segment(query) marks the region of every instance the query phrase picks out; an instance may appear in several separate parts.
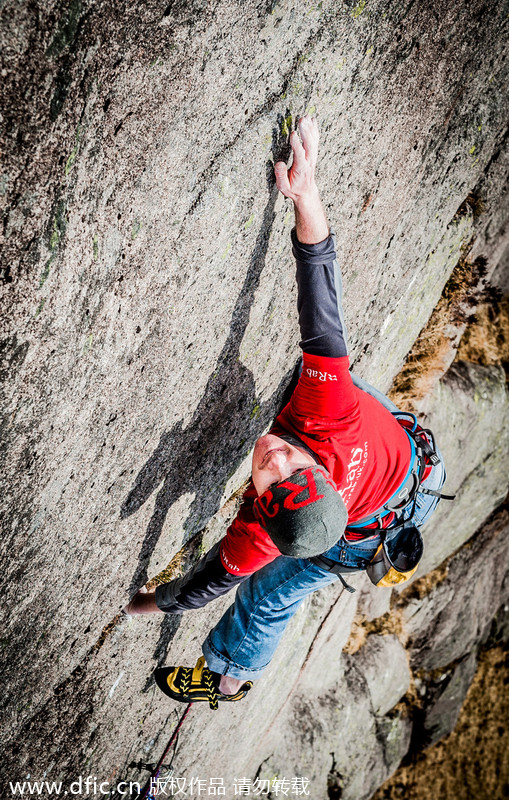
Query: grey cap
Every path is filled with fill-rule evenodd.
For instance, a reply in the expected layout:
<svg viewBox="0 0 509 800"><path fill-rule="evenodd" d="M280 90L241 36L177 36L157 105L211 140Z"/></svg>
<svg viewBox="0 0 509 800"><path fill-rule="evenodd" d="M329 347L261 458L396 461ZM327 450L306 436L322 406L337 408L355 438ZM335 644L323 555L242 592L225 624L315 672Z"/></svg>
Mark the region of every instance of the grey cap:
<svg viewBox="0 0 509 800"><path fill-rule="evenodd" d="M254 508L257 518L281 553L289 556L307 558L324 553L338 541L345 529L348 517L347 510L334 482L323 466L311 466L292 475L287 479L271 487L255 500Z"/></svg>

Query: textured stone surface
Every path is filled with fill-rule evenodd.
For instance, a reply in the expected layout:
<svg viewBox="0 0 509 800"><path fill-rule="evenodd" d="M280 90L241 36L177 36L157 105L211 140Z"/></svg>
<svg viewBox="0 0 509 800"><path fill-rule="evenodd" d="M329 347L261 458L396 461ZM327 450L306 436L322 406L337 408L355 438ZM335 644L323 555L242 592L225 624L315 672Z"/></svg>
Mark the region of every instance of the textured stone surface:
<svg viewBox="0 0 509 800"><path fill-rule="evenodd" d="M433 517L424 529L425 551L417 577L434 568L472 536L482 523L505 499L509 486L507 455L509 451L509 398L504 370L500 367L486 367L457 361L421 405L423 418L435 433L445 460L448 477L444 489L447 494L457 494L454 502L442 501Z"/></svg>
<svg viewBox="0 0 509 800"><path fill-rule="evenodd" d="M403 613L406 631L411 638L412 664L427 670L445 667L466 654L479 642L498 609L508 598L508 585L507 576L509 565L506 540L509 521L507 512L502 512L475 537L468 547L462 549L448 562L447 579L438 584L425 598L409 602Z"/></svg>
<svg viewBox="0 0 509 800"><path fill-rule="evenodd" d="M377 587L368 580L365 580L359 589L358 608L360 615L369 622L389 612L391 604L392 589L388 587Z"/></svg>
<svg viewBox="0 0 509 800"><path fill-rule="evenodd" d="M265 745L266 758L261 764L260 776L267 777L275 773L285 775L306 775L311 779L312 797L327 798L327 776L330 785L342 790L341 797L360 800L370 797L376 787L390 775L409 748L411 723L397 715L392 718L375 716L369 690L362 673L352 663L353 655L337 662L335 687L320 693L320 675L315 672L314 691L307 685L305 693L298 684L285 711L284 736L272 736ZM385 665L381 662L379 666L382 671Z"/></svg>
<svg viewBox="0 0 509 800"><path fill-rule="evenodd" d="M452 671L442 673L439 679L440 683L433 692L428 691L428 695L426 699L426 708L424 716L422 740L428 744L433 744L444 736L452 732L457 722L463 702L474 676L477 664L476 653L474 652L466 655Z"/></svg>
<svg viewBox="0 0 509 800"><path fill-rule="evenodd" d="M218 2L106 4L74 0L64 7L52 0L35 8L32 3L3 4L1 17L3 156L0 190L3 218L1 303L2 445L7 489L1 500L6 522L2 543L8 559L2 570L3 624L11 663L2 676L7 712L1 735L7 757L1 768L10 779L29 774L65 779L84 770L111 777L146 776L166 745L180 710L157 694L150 676L155 665L197 658L201 638L229 599L183 619L115 621L118 609L134 589L158 572L185 543L203 531L204 547L221 535L235 509L219 510L248 474L250 446L271 420L298 355L292 258L289 250L290 208L275 194L270 177L284 119L316 108L322 129L320 181L344 269L352 359L359 373L386 389L434 307L449 273L468 244L495 270L507 246L504 156L507 71L504 43L505 3L368 3ZM280 751L273 769L314 770L318 797L327 797L327 775L344 783L344 797L366 798L394 767L408 746L409 722L399 717L374 718L369 693L350 660L339 659L358 602L332 589L299 610L265 684L255 688L249 705L217 712L195 706L180 737L178 767L188 775L257 773L269 741L293 743L293 753ZM473 532L496 497L479 461L475 472L463 471L461 509ZM500 409L502 376L490 371L488 399L466 407L475 431L480 410ZM433 565L468 537L446 520L448 546L434 551ZM464 205L470 192L481 192L485 210ZM453 439L445 446L460 468L461 454ZM489 459L488 435L478 446ZM480 507L473 505L480 492L489 494ZM478 430L491 435L485 418Z"/></svg>
<svg viewBox="0 0 509 800"><path fill-rule="evenodd" d="M390 711L407 691L410 685L410 672L407 653L397 637L393 635L378 636L370 635L356 658L356 669L364 676L371 698L374 713L381 716Z"/></svg>

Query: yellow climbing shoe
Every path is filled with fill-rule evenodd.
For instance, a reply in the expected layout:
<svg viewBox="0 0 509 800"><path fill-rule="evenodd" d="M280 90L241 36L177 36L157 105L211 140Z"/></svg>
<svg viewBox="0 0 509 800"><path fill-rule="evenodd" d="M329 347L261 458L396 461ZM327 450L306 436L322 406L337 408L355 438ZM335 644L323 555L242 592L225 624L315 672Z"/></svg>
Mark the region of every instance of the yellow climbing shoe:
<svg viewBox="0 0 509 800"><path fill-rule="evenodd" d="M234 695L226 695L219 691L216 681L216 676L205 665L205 659L202 655L198 660L194 668L180 666L176 667L165 667L156 669L154 673L155 680L159 688L168 696L175 700L186 703L193 702L208 701L211 709L216 710L218 706L218 701L234 702L242 699L253 685L251 681L244 683Z"/></svg>

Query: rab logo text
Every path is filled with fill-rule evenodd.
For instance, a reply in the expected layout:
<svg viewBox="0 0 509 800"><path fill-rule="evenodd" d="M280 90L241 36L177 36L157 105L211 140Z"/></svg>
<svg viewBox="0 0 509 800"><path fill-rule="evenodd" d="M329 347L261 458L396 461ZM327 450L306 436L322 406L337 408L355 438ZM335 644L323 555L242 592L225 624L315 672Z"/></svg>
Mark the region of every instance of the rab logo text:
<svg viewBox="0 0 509 800"><path fill-rule="evenodd" d="M330 476L323 468L311 467L300 471L270 488L254 500L254 512L258 520L262 525L266 524L279 513L285 511L293 512L303 508L323 499L325 495L317 486L317 479L319 486L322 479L337 492L337 487Z"/></svg>
<svg viewBox="0 0 509 800"><path fill-rule="evenodd" d="M364 448L360 447L352 448L351 453L350 460L347 466L346 482L339 492L345 503L347 505L362 473L368 457L368 447L367 442L364 442Z"/></svg>
<svg viewBox="0 0 509 800"><path fill-rule="evenodd" d="M275 517L279 510L279 504L274 502L274 497L272 492L270 489L255 500L254 509L259 520L263 520L263 517Z"/></svg>
<svg viewBox="0 0 509 800"><path fill-rule="evenodd" d="M329 373L311 369L307 367L306 374L311 378L319 378L317 379L323 382L327 381L336 381L338 380L337 376Z"/></svg>
<svg viewBox="0 0 509 800"><path fill-rule="evenodd" d="M238 566L231 563L228 559L224 553L224 550L221 550L221 553L222 559L227 568L230 572L236 571L240 571Z"/></svg>

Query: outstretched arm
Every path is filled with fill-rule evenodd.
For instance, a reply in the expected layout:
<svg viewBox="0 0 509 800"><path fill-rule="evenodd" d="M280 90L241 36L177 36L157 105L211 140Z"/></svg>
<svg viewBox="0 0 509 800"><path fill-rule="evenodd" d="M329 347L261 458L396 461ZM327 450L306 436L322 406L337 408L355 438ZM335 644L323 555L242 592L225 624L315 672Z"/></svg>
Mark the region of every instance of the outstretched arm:
<svg viewBox="0 0 509 800"><path fill-rule="evenodd" d="M290 142L293 153L293 162L289 170L284 162L275 163L276 182L280 191L294 202L296 226L292 233L293 252L297 263L298 306L302 350L308 355L340 359L348 354L342 306L342 287L341 274L336 257L334 239L330 234L325 211L321 202L315 176L318 153L319 132L315 118L303 117L298 124L299 133L292 132Z"/></svg>
<svg viewBox="0 0 509 800"><path fill-rule="evenodd" d="M246 579L247 575L240 576L229 572L223 565L220 556L220 543L216 543L194 566L191 570L181 577L156 587L155 591L147 592L142 590L138 592L124 609L126 613L134 615L158 612L171 613L180 613L187 610L200 608L233 588Z"/></svg>

